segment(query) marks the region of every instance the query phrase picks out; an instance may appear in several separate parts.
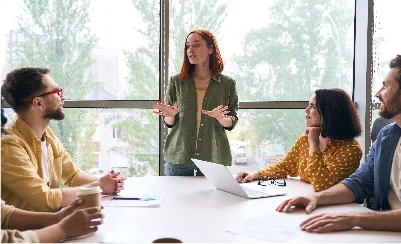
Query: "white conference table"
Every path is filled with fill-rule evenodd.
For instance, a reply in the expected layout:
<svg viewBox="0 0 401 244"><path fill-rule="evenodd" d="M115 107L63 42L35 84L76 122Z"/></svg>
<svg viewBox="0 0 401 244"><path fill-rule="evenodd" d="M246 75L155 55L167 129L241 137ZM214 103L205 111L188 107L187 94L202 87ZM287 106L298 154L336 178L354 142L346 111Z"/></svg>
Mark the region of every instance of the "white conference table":
<svg viewBox="0 0 401 244"><path fill-rule="evenodd" d="M263 240L255 239L226 232L225 229L236 223L264 215L273 214L279 217L286 213L276 213L275 208L284 200L293 196L313 194L312 187L296 178L288 178L286 189L289 195L276 197L249 200L232 194L217 190L213 186L205 177L178 177L156 176L154 177L146 177L128 178L125 184L125 194L145 192L164 195L164 199L161 205L157 207L106 207L103 211L105 215L104 224L100 226L98 232L82 238L69 240L68 242L91 242L112 243L121 242L130 243L145 242L149 243L156 239L166 237L172 237L185 242L237 242L262 242ZM401 233L371 231L359 229L323 234L302 232L290 242L358 242L362 243L375 242L396 242L401 243ZM310 214L344 212L365 212L371 210L354 203L343 205L319 207ZM308 217L303 210L296 210L290 214L295 222L299 223Z"/></svg>

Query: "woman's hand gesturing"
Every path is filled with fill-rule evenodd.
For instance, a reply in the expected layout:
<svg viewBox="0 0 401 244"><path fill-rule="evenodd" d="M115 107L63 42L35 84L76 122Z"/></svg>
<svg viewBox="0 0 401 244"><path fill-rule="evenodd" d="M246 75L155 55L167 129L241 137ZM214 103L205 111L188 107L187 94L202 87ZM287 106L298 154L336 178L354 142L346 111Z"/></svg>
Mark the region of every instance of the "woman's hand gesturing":
<svg viewBox="0 0 401 244"><path fill-rule="evenodd" d="M153 106L156 110L153 111L154 114L161 115L165 117L174 117L178 112L178 104L176 101L173 106L167 105L160 103L155 103Z"/></svg>
<svg viewBox="0 0 401 244"><path fill-rule="evenodd" d="M228 110L228 106L219 105L219 106L210 111L204 110L202 110L202 113L210 116L211 117L216 118L218 120L224 118L229 118L233 117L225 115L231 112Z"/></svg>

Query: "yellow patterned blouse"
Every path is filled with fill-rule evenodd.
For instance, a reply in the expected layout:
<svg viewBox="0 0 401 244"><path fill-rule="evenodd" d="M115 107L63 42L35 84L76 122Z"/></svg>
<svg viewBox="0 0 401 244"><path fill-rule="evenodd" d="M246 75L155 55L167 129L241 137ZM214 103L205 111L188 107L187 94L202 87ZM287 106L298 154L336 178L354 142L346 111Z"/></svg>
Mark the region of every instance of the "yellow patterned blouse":
<svg viewBox="0 0 401 244"><path fill-rule="evenodd" d="M286 178L288 175L294 177L299 175L301 179L310 183L315 191L321 191L334 185L354 173L359 166L362 155L362 151L359 144L355 139L349 140L332 140L328 142L323 152L317 151L309 155L309 149L308 136L304 134L299 137L285 157L281 161L276 164L268 166L258 172L263 179L275 179Z"/></svg>

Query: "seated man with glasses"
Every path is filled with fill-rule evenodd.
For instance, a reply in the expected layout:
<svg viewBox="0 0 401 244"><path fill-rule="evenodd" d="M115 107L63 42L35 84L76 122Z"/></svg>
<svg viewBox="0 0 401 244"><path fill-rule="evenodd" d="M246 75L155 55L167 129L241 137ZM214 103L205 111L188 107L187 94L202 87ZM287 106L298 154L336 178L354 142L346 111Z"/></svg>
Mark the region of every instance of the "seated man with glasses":
<svg viewBox="0 0 401 244"><path fill-rule="evenodd" d="M300 224L302 230L310 232L326 232L348 230L357 227L373 230L401 231L401 55L397 55L390 63L390 71L384 80L382 88L378 91L376 95L382 103L378 114L385 119L392 119L396 122L383 127L372 146L366 160L356 172L338 184L324 191L310 196L296 197L285 201L275 209L280 212L289 212L293 206L305 208L307 214L311 213L317 206L345 204L355 202L362 204L367 195L374 194L374 210L381 210L377 211L354 213L317 214L307 219Z"/></svg>
<svg viewBox="0 0 401 244"><path fill-rule="evenodd" d="M0 198L1 206L1 243L34 243L41 242L46 243L59 242L67 238L80 236L95 232L99 229L97 226L102 224L104 216L100 207L83 208L83 201L77 199L68 206L55 213L39 212L34 212L18 209L12 206L6 204ZM4 127L7 122L3 109L1 109L1 134L5 133Z"/></svg>
<svg viewBox="0 0 401 244"><path fill-rule="evenodd" d="M16 120L9 124L2 139L1 154L1 198L8 204L24 210L45 211L56 211L74 201L77 197L78 186L94 187L100 186L104 194L119 193L123 188L125 178L112 171L99 179L84 172L75 164L49 126L50 120L63 120L65 115L63 109L64 100L63 91L53 80L49 75L50 70L46 68L20 68L12 71L8 74L2 86L1 93L5 100L17 114ZM59 188L60 181L69 187Z"/></svg>

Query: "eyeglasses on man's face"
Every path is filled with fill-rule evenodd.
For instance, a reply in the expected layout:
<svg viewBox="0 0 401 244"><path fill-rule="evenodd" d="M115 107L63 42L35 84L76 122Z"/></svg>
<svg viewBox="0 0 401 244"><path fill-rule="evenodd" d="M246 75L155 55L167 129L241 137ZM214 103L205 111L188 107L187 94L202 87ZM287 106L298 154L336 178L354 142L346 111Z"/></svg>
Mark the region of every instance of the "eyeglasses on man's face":
<svg viewBox="0 0 401 244"><path fill-rule="evenodd" d="M41 95L34 96L37 97L42 97L52 94L57 94L60 98L64 99L63 93L63 89L60 87L52 91L40 94ZM33 102L33 99L32 100Z"/></svg>
<svg viewBox="0 0 401 244"><path fill-rule="evenodd" d="M276 186L281 186L285 187L286 185L286 181L283 179L284 180L270 179L267 180L261 179L258 181L258 185L263 186L275 185Z"/></svg>

